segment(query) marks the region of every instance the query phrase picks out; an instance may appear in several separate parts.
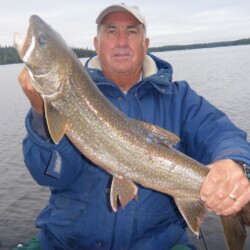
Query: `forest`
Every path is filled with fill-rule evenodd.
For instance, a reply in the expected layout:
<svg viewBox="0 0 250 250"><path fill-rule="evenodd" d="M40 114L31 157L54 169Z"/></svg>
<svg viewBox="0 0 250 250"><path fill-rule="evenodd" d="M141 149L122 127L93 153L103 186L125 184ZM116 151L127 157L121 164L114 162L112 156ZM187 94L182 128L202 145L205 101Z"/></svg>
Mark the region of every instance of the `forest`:
<svg viewBox="0 0 250 250"><path fill-rule="evenodd" d="M17 53L16 49L12 46L6 46L2 47L0 44L0 65L9 64L21 63L22 61ZM78 58L90 57L91 56L95 54L95 53L93 50L77 48L72 48L73 52L74 51Z"/></svg>
<svg viewBox="0 0 250 250"><path fill-rule="evenodd" d="M250 38L246 38L233 41L214 42L212 43L193 44L185 45L169 45L158 47L153 47L148 50L151 52L160 52L165 51L180 50L197 49L204 48L223 47L231 46L244 45L249 45L250 43Z"/></svg>
<svg viewBox="0 0 250 250"><path fill-rule="evenodd" d="M158 47L153 47L149 48L149 52L158 52L169 51L178 50L199 49L204 48L223 47L230 46L245 45L249 45L250 43L250 38L246 38L242 39L233 41L215 42L211 43L193 44L185 45L169 45ZM10 46L3 46L3 48L0 44L0 65L7 64L20 63L22 62L16 51L14 47ZM94 50L79 48L72 47L73 52L74 51L78 58L90 57L91 56L95 54Z"/></svg>

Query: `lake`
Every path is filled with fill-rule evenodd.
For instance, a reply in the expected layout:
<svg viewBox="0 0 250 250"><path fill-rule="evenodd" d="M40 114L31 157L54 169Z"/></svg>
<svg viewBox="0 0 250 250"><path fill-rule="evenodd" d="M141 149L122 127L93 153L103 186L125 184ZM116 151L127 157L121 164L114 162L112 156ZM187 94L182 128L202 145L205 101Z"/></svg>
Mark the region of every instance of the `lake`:
<svg viewBox="0 0 250 250"><path fill-rule="evenodd" d="M30 106L18 83L17 78L23 67L23 63L14 65L6 65L0 66L0 85L1 89L0 96L0 129L1 133L0 150L0 250L9 250L33 237L37 231L34 226L34 221L38 213L46 204L48 197L48 188L38 186L31 177L23 162L22 147L22 141L26 133L24 125L25 116ZM153 53L171 63L174 69L174 80L186 80L201 95L228 114L237 126L245 130L250 134L250 116L248 115L250 110L250 45L243 46L177 51ZM224 250L226 248L223 237L220 221L218 217L208 213L202 227L203 239L197 239L190 233L192 242L196 244L197 248L202 250L207 248L212 250L217 249ZM246 244L245 249L250 249L250 231L248 230L249 235Z"/></svg>

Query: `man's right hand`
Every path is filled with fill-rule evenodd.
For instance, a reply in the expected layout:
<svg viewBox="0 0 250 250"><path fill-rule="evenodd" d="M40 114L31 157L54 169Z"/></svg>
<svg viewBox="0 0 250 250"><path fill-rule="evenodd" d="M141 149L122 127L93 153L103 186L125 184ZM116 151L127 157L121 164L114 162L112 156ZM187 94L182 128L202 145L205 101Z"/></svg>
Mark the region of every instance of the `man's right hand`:
<svg viewBox="0 0 250 250"><path fill-rule="evenodd" d="M28 72L26 68L24 68L20 74L18 78L18 80L24 92L30 101L31 105L38 113L43 114L44 112L44 106L43 101L41 97L37 91L32 87L30 77Z"/></svg>

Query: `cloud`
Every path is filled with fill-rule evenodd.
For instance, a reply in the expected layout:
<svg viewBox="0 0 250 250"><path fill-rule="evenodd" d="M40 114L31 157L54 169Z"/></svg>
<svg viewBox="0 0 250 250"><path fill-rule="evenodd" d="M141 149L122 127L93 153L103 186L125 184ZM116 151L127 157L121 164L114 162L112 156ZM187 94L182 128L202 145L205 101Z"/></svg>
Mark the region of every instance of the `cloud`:
<svg viewBox="0 0 250 250"><path fill-rule="evenodd" d="M148 25L148 35L151 41L151 46L159 46L169 44L185 44L203 42L209 42L227 40L231 40L250 37L250 17L249 13L250 9L250 0L242 0L239 2L232 0L194 0L190 1L184 0L174 0L170 1L162 0L144 0L143 2L139 0L131 0L129 3L138 5L146 17ZM37 14L54 27L64 38L70 46L93 48L93 38L96 33L95 19L100 10L116 1L111 0L105 0L85 1L73 0L69 1L65 0L45 0L41 1L27 0L9 0L1 3L0 16L0 45L12 45L13 37L13 33L18 32L25 35L27 29L29 16L33 14Z"/></svg>

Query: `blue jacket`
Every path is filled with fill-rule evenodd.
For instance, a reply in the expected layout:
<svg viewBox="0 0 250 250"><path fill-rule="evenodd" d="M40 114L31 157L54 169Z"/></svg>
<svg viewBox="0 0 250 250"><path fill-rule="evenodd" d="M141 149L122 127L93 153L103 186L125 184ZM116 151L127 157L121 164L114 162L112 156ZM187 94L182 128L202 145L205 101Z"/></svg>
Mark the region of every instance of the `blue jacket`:
<svg viewBox="0 0 250 250"><path fill-rule="evenodd" d="M179 243L189 245L186 233L186 224L171 197L139 186L138 201L132 201L124 209L120 208L117 213L112 211L109 199L110 192L111 176L99 167L94 165L79 152L65 136L58 145L54 145L49 139L45 140L34 131L32 123L32 111L26 117L26 125L28 133L23 144L25 162L31 174L38 184L50 187L51 193L49 203L41 212L36 221L36 226L42 229L39 237L43 249L59 249L76 250L83 249L90 250L95 249L116 250L120 249L141 250L167 250ZM176 146L179 150L205 164L226 158L230 158L250 164L250 147L246 140L246 133L235 127L225 114L218 110L193 91L186 82L172 82L172 68L170 64L151 55L157 66L157 73L144 77L125 94L116 85L105 78L101 70L94 68L90 68L86 65L88 72L102 92L115 106L130 117L152 123L171 131L181 137L181 142Z"/></svg>

